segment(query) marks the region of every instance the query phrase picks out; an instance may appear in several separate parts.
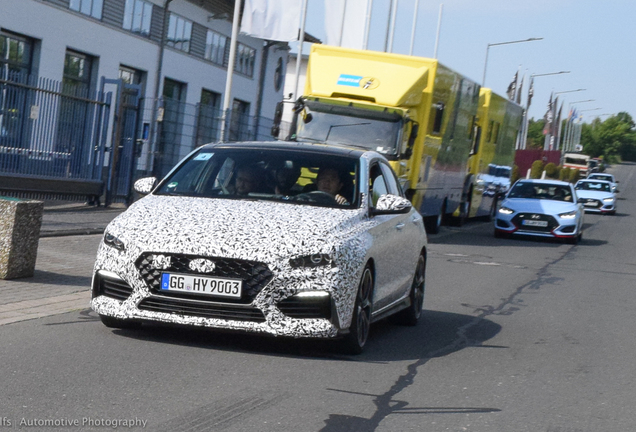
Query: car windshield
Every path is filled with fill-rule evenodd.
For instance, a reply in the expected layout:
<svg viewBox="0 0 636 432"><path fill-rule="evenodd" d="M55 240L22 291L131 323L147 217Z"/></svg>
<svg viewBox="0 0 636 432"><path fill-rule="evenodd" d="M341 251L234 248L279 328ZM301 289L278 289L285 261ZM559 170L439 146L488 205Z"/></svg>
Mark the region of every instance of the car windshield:
<svg viewBox="0 0 636 432"><path fill-rule="evenodd" d="M573 201L571 188L567 186L541 183L517 182L511 190L508 196L510 198L543 199L571 202Z"/></svg>
<svg viewBox="0 0 636 432"><path fill-rule="evenodd" d="M599 180L603 180L612 182L613 181L613 177L610 175L595 174L593 175L592 175L588 178Z"/></svg>
<svg viewBox="0 0 636 432"><path fill-rule="evenodd" d="M341 208L356 208L359 204L359 197L355 191L358 177L358 159L331 154L260 148L224 149L205 148L191 156L163 181L155 194L160 195L200 197L215 199L234 199L280 201L294 204ZM317 179L319 172L328 174L335 185L330 192L319 190Z"/></svg>
<svg viewBox="0 0 636 432"><path fill-rule="evenodd" d="M298 122L297 141L323 142L364 147L388 156L398 154L398 145L401 141L402 125L401 117L395 114L356 109L308 102Z"/></svg>
<svg viewBox="0 0 636 432"><path fill-rule="evenodd" d="M610 184L602 181L595 182L593 181L585 181L577 183L576 188L577 190L581 190L600 191L611 192L611 188Z"/></svg>

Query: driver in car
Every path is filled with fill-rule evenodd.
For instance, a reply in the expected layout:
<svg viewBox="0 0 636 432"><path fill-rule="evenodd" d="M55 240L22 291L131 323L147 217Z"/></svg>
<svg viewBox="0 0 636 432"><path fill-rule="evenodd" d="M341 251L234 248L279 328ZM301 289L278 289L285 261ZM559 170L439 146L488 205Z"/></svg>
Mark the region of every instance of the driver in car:
<svg viewBox="0 0 636 432"><path fill-rule="evenodd" d="M349 203L347 199L339 193L343 190L344 183L339 171L334 168L321 168L317 176L316 182L317 190L327 193L334 197L337 203L341 205L348 205Z"/></svg>

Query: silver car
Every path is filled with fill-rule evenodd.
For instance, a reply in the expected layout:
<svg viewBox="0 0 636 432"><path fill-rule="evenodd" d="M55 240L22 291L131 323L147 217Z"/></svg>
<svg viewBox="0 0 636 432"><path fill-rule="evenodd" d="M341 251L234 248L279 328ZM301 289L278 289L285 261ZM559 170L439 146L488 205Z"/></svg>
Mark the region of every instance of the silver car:
<svg viewBox="0 0 636 432"><path fill-rule="evenodd" d="M581 240L583 223L584 210L572 185L567 182L552 180L539 180L523 179L516 182L506 196L497 212L496 218L494 222L494 231L495 237L506 237L514 234L561 239L576 244Z"/></svg>
<svg viewBox="0 0 636 432"><path fill-rule="evenodd" d="M615 214L617 209L617 201L615 193L612 189L612 183L608 181L592 179L587 179L578 181L575 186L576 191L580 201L583 205L586 212L609 214Z"/></svg>
<svg viewBox="0 0 636 432"><path fill-rule="evenodd" d="M391 315L404 324L415 325L422 312L425 284L427 240L422 219L405 197L386 159L375 152L318 144L258 142L205 145L192 153L155 186L155 178L140 179L135 186L137 192L148 194L111 222L100 245L94 269L91 305L107 327L129 327L153 321L282 336L342 339L345 351L358 354L366 344L371 322Z"/></svg>

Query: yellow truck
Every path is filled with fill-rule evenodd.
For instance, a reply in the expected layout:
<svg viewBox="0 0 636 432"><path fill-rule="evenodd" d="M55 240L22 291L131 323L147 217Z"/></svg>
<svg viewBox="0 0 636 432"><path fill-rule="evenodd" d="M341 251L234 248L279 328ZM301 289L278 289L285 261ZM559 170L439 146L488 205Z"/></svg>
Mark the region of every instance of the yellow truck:
<svg viewBox="0 0 636 432"><path fill-rule="evenodd" d="M462 205L469 206L461 212L469 217L493 217L496 210L498 200L505 194L510 186L510 177L514 163L516 146L520 138L520 132L523 119L523 108L517 104L495 93L490 88L481 88L480 93L474 144L469 156L469 171L467 181L467 195ZM454 216L459 216L459 209Z"/></svg>
<svg viewBox="0 0 636 432"><path fill-rule="evenodd" d="M454 217L460 221L469 216L467 211L471 209L474 176L471 172L471 153L479 149L476 143L479 128L477 115L480 99L480 85L433 59L387 53L358 50L315 44L311 48L303 96L296 101L289 135L285 138L301 141L337 143L364 147L382 154L390 161L407 195L425 219L428 233L437 233L444 219Z"/></svg>

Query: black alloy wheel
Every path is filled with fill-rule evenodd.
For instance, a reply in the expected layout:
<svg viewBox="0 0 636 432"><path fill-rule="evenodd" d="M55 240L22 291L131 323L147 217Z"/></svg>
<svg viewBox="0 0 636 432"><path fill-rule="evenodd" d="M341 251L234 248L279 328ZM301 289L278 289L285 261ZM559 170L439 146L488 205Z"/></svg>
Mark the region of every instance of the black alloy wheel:
<svg viewBox="0 0 636 432"><path fill-rule="evenodd" d="M372 270L367 266L364 270L358 288L349 332L345 337L343 341L343 351L349 354L360 354L367 342L369 335L371 320L373 283L374 285Z"/></svg>

